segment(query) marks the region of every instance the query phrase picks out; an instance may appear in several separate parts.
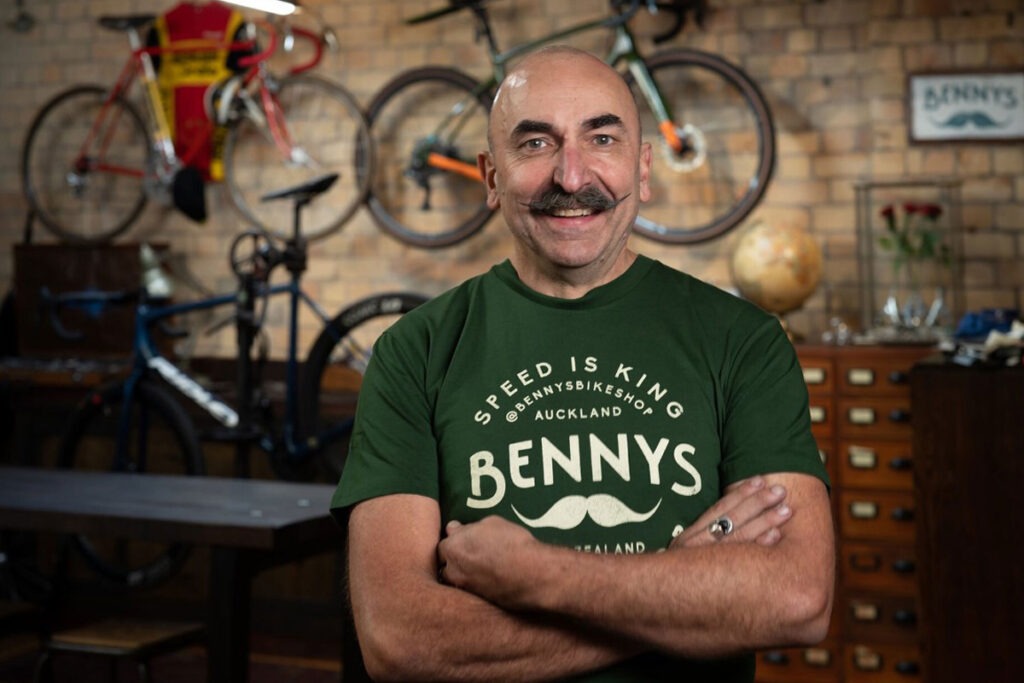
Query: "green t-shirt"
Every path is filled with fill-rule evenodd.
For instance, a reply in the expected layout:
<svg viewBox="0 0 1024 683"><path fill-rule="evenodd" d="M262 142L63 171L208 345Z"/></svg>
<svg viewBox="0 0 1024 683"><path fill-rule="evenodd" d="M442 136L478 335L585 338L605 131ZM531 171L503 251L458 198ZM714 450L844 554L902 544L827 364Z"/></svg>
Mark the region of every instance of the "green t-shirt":
<svg viewBox="0 0 1024 683"><path fill-rule="evenodd" d="M528 528L539 540L594 553L657 552L720 497L727 484L761 473L801 471L827 480L810 428L807 394L795 353L777 320L749 303L646 257L640 258L616 280L574 300L555 299L526 288L507 261L405 315L378 340L362 386L348 461L332 504L337 511L371 497L399 493L421 494L438 500L443 520L470 522L495 513ZM581 680L752 681L753 656L701 663L651 653Z"/></svg>

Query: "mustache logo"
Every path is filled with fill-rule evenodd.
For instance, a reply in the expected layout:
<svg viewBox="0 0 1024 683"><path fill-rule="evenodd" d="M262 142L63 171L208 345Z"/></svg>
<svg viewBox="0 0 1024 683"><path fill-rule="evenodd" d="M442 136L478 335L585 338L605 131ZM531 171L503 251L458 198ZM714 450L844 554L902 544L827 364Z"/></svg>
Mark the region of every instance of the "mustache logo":
<svg viewBox="0 0 1024 683"><path fill-rule="evenodd" d="M650 518L660 506L661 500L647 513L634 511L621 501L609 494L595 494L588 497L577 495L566 496L555 503L546 512L536 519L531 519L523 515L512 505L512 510L524 524L532 528L554 528L564 530L575 528L581 524L587 516L600 526L609 528L628 523L643 522Z"/></svg>

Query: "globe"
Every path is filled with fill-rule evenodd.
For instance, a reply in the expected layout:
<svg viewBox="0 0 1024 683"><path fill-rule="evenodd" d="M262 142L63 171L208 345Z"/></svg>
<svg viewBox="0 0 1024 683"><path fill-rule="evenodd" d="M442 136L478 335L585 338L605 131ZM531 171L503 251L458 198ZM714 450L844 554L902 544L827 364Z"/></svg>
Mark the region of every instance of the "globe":
<svg viewBox="0 0 1024 683"><path fill-rule="evenodd" d="M780 316L799 308L815 290L820 282L822 271L822 252L816 240L806 231L794 227L773 225L760 221L743 230L731 255L730 266L733 283L743 297L770 312Z"/></svg>

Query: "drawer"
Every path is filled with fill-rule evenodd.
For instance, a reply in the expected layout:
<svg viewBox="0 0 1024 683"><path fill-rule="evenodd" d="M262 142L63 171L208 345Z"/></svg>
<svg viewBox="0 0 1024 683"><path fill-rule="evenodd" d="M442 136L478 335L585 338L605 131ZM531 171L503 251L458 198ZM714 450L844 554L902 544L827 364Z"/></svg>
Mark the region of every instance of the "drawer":
<svg viewBox="0 0 1024 683"><path fill-rule="evenodd" d="M912 436L910 405L910 398L906 397L867 397L851 398L847 397L838 399L835 420L837 431L840 437L853 438L874 438L911 440Z"/></svg>
<svg viewBox="0 0 1024 683"><path fill-rule="evenodd" d="M893 546L881 544L864 544L842 542L840 546L841 573L843 585L851 590L915 597L917 589L917 569L916 554L911 546Z"/></svg>
<svg viewBox="0 0 1024 683"><path fill-rule="evenodd" d="M844 683L904 683L923 680L921 669L921 655L919 649L913 645L875 644L854 643L844 647Z"/></svg>
<svg viewBox="0 0 1024 683"><path fill-rule="evenodd" d="M759 683L835 683L839 678L839 674L842 668L841 649L835 641L828 640L816 646L805 648L771 649L757 653L756 675L755 680Z"/></svg>
<svg viewBox="0 0 1024 683"><path fill-rule="evenodd" d="M905 350L887 349L885 351L868 355L841 355L836 362L836 385L839 394L845 396L909 396L909 376L910 370L916 361L930 354L931 350L923 349Z"/></svg>
<svg viewBox="0 0 1024 683"><path fill-rule="evenodd" d="M839 528L842 539L881 540L899 542L913 547L915 535L914 512L914 497L912 492L841 490L839 498Z"/></svg>
<svg viewBox="0 0 1024 683"><path fill-rule="evenodd" d="M799 362L802 369L805 383L812 398L816 395L832 395L835 389L834 372L833 364L830 358L823 356L818 356L800 352L799 357Z"/></svg>
<svg viewBox="0 0 1024 683"><path fill-rule="evenodd" d="M833 414L832 403L828 397L821 397L809 396L809 410L812 434L819 440L831 438L835 432L835 419Z"/></svg>
<svg viewBox="0 0 1024 683"><path fill-rule="evenodd" d="M839 444L839 459L835 464L839 472L841 485L845 488L862 488L913 491L913 470L912 447L910 441L881 441L840 439Z"/></svg>
<svg viewBox="0 0 1024 683"><path fill-rule="evenodd" d="M851 592L839 597L843 609L844 633L847 642L858 641L909 644L917 644L919 614L916 598L907 596L891 596L857 592Z"/></svg>

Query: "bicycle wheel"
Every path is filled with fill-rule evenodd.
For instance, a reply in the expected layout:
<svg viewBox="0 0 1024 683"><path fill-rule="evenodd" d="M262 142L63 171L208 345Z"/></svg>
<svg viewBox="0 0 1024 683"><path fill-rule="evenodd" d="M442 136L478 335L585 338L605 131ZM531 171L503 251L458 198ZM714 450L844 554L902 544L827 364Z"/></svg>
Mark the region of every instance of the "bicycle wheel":
<svg viewBox="0 0 1024 683"><path fill-rule="evenodd" d="M456 70L440 67L425 67L404 72L385 85L372 100L367 113L377 155L367 205L379 227L403 243L422 248L446 247L462 241L479 231L494 213L486 205L486 191L476 171L476 154L487 149L487 122L493 94L469 76Z"/></svg>
<svg viewBox="0 0 1024 683"><path fill-rule="evenodd" d="M349 306L328 323L315 341L306 359L300 388L299 403L304 423L299 427L307 442L312 440L318 444L326 476L336 481L341 472L348 449L347 430L343 429L339 435L324 436L324 431L331 424L351 427L351 396L358 390L372 351L372 346L381 333L401 316L428 300L425 296L409 293L390 293L370 296Z"/></svg>
<svg viewBox="0 0 1024 683"><path fill-rule="evenodd" d="M768 104L756 84L740 69L715 55L691 49L678 49L659 54L645 62L673 114L676 132L684 142L683 152L677 152L664 142L650 108L640 107L644 136L653 145L653 166L651 176L652 199L643 205L634 230L656 241L673 244L699 243L718 237L738 225L762 199L772 175L776 155L774 125ZM633 80L629 78L639 102L646 101Z"/></svg>
<svg viewBox="0 0 1024 683"><path fill-rule="evenodd" d="M144 180L151 149L149 133L142 117L134 105L118 97L107 102L108 89L92 85L76 87L60 93L44 105L31 124L22 152L22 178L24 194L31 208L44 226L56 236L70 242L94 244L107 243L125 231L141 213L147 201Z"/></svg>
<svg viewBox="0 0 1024 683"><path fill-rule="evenodd" d="M137 386L127 419L128 432L120 444L118 429L124 408L124 383L112 385L93 391L76 409L62 439L58 463L60 467L84 470L117 471L159 474L200 475L205 474L205 464L195 429L181 405L164 389L152 381L143 379ZM76 535L75 545L93 570L113 583L132 588L154 586L174 575L186 561L190 551L189 545Z"/></svg>
<svg viewBox="0 0 1024 683"><path fill-rule="evenodd" d="M316 240L334 233L350 218L364 201L372 168L373 157L366 119L354 97L339 85L315 75L298 74L267 84L281 110L271 113L261 109L261 115L272 116L282 123L292 147L285 154L277 145L268 124L243 113L229 129L224 146L224 177L232 204L250 223L282 238L292 237L292 205L288 202L262 202L261 198L267 193L304 182L329 172L339 173L338 182L303 210L302 234L309 240Z"/></svg>

